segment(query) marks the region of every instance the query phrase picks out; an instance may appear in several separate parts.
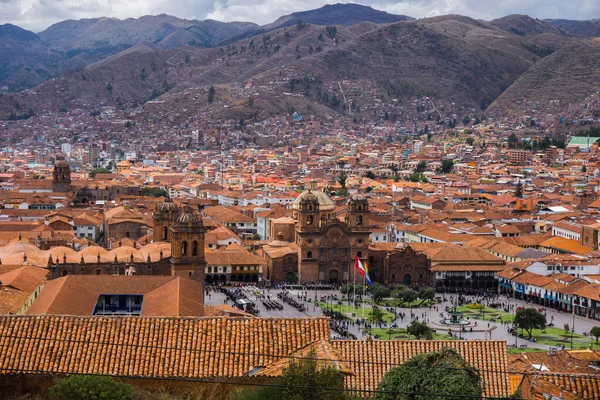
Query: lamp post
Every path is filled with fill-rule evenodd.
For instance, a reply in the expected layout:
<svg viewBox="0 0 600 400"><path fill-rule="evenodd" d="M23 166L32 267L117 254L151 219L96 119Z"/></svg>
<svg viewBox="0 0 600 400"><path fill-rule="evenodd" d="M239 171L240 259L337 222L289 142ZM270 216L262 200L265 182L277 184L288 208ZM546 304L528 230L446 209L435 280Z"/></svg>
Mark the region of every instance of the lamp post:
<svg viewBox="0 0 600 400"><path fill-rule="evenodd" d="M573 339L575 322L574 307L574 298L572 294L571 298L572 318L571 337L571 349L573 349Z"/></svg>

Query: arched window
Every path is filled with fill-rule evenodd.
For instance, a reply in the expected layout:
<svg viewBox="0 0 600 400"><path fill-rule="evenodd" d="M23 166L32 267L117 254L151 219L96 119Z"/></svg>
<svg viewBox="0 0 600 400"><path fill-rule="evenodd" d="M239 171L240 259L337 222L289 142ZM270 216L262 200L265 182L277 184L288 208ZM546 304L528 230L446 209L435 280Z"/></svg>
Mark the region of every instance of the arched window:
<svg viewBox="0 0 600 400"><path fill-rule="evenodd" d="M100 275L102 274L102 270L100 269L96 269L95 271L96 275Z"/></svg>
<svg viewBox="0 0 600 400"><path fill-rule="evenodd" d="M307 253L307 257L308 259L312 259L313 258L312 256L312 252L310 251L308 252Z"/></svg>
<svg viewBox="0 0 600 400"><path fill-rule="evenodd" d="M125 237L128 238L130 237L130 232L128 231L126 232L125 233Z"/></svg>
<svg viewBox="0 0 600 400"><path fill-rule="evenodd" d="M357 217L357 225L362 225L363 221L363 217L364 216L360 215L358 216Z"/></svg>
<svg viewBox="0 0 600 400"><path fill-rule="evenodd" d="M362 206L359 205L358 207L358 211L361 211L362 210Z"/></svg>
<svg viewBox="0 0 600 400"><path fill-rule="evenodd" d="M193 241L192 250L192 256L198 256L198 241Z"/></svg>
<svg viewBox="0 0 600 400"><path fill-rule="evenodd" d="M308 208L309 211L312 211L313 210L313 206L311 205L309 205Z"/></svg>
<svg viewBox="0 0 600 400"><path fill-rule="evenodd" d="M187 256L187 249L188 245L187 241L183 241L181 245L181 255L183 256Z"/></svg>
<svg viewBox="0 0 600 400"><path fill-rule="evenodd" d="M358 258L362 258L362 253L363 252L359 251L357 253Z"/></svg>
<svg viewBox="0 0 600 400"><path fill-rule="evenodd" d="M169 227L165 226L163 228L163 239L164 241L168 240L168 228Z"/></svg>
<svg viewBox="0 0 600 400"><path fill-rule="evenodd" d="M313 222L313 216L308 216L307 219L307 225L311 225Z"/></svg>
<svg viewBox="0 0 600 400"><path fill-rule="evenodd" d="M61 275L63 276L67 276L68 274L68 270L64 269L61 271Z"/></svg>

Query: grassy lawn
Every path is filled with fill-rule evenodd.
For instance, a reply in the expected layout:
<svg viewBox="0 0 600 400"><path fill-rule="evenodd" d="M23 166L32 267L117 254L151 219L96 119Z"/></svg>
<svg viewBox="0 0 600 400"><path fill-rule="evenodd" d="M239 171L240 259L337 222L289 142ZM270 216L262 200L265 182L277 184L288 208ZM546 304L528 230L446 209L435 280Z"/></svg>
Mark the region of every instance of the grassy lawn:
<svg viewBox="0 0 600 400"><path fill-rule="evenodd" d="M596 343L595 339L576 333L565 333L564 329L549 327L544 330L534 329L532 332L533 337L537 338L537 342L543 344L554 347L562 347L563 344L567 350L569 349L571 344L571 335L573 339L573 346L575 349L582 348L588 348L591 343L593 343L593 349L600 349L600 345Z"/></svg>
<svg viewBox="0 0 600 400"><path fill-rule="evenodd" d="M436 304L436 302L428 300L424 302L417 300L413 302L409 303L402 303L401 301L394 299L382 299L377 305L381 307L386 307L386 303L390 307L413 308L429 307L432 304ZM374 304L373 299L366 299L363 301L367 304Z"/></svg>
<svg viewBox="0 0 600 400"><path fill-rule="evenodd" d="M333 306L333 310L345 314L355 314L355 318L363 318L363 307L355 307L350 305L344 304L340 305L335 303ZM380 307L380 309L383 313L383 318L385 322L390 322L394 320L394 315L386 311ZM325 303L318 302L316 305L323 309L331 308L331 304L328 305ZM364 318L368 318L371 311L371 307L364 307Z"/></svg>
<svg viewBox="0 0 600 400"><path fill-rule="evenodd" d="M500 310L488 307L477 307L473 304L466 305L457 307L457 311L461 312L465 318L472 319L486 320L487 321L494 319L498 322L500 322L498 318L501 317L503 321L507 321L512 322L514 318L514 315ZM483 314L481 313L483 308Z"/></svg>
<svg viewBox="0 0 600 400"><path fill-rule="evenodd" d="M370 330L372 335L378 335L381 340L390 340L390 336L392 340L416 340L413 336L408 335L405 328L395 328L391 329L381 328L374 328ZM454 340L456 339L445 334L434 333L433 340Z"/></svg>
<svg viewBox="0 0 600 400"><path fill-rule="evenodd" d="M508 354L515 354L526 353L541 352L545 352L548 350L536 348L508 348Z"/></svg>

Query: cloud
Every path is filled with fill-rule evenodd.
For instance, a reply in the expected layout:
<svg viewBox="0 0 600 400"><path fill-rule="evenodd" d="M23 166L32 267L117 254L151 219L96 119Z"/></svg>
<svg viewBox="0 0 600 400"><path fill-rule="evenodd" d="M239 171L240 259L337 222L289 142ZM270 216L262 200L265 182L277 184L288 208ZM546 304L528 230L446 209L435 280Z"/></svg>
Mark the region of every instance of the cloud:
<svg viewBox="0 0 600 400"><path fill-rule="evenodd" d="M265 24L275 21L278 17L294 12L317 8L327 4L339 2L343 0L163 0L0 0L0 23L12 23L37 32L60 20L100 17L108 17L125 18L164 13L187 19L204 19L209 18L222 21L248 21L260 24ZM488 20L510 14L527 14L533 17L542 18L590 19L600 17L600 1L596 0L412 0L364 0L360 1L348 0L392 13L408 15L419 18L454 13Z"/></svg>

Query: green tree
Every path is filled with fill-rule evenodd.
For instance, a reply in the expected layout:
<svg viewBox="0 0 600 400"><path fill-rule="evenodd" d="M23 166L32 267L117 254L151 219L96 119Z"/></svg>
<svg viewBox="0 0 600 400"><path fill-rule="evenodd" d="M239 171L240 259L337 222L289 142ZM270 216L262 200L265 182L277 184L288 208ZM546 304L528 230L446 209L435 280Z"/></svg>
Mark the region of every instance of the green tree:
<svg viewBox="0 0 600 400"><path fill-rule="evenodd" d="M374 400L431 400L433 394L445 400L457 400L462 399L466 396L481 397L483 392L479 370L467 364L458 352L452 349L443 348L441 351L417 355L409 359L399 366L393 368L385 374L378 387L378 392L374 395Z"/></svg>
<svg viewBox="0 0 600 400"><path fill-rule="evenodd" d="M509 137L508 139L508 143L509 149L517 149L518 147L518 143L519 143L518 139L515 134L516 133L512 133Z"/></svg>
<svg viewBox="0 0 600 400"><path fill-rule="evenodd" d="M417 300L418 296L417 292L411 289L408 288L403 292L402 297L402 302L408 304L412 303Z"/></svg>
<svg viewBox="0 0 600 400"><path fill-rule="evenodd" d="M433 288L424 288L420 290L418 294L418 298L422 300L424 302L428 300L430 301L434 299L435 297L435 292Z"/></svg>
<svg viewBox="0 0 600 400"><path fill-rule="evenodd" d="M155 197L163 197L168 198L168 193L166 190L158 188L149 187L145 187L140 190L140 196Z"/></svg>
<svg viewBox="0 0 600 400"><path fill-rule="evenodd" d="M594 337L595 337L597 344L600 337L600 326L594 326L590 331L590 335Z"/></svg>
<svg viewBox="0 0 600 400"><path fill-rule="evenodd" d="M389 297L391 293L390 289L389 289L385 286L378 283L374 283L370 288L369 290L372 296L375 303L378 303L381 299Z"/></svg>
<svg viewBox="0 0 600 400"><path fill-rule="evenodd" d="M254 99L253 97L249 97L248 100L248 105L249 107L253 107L254 105Z"/></svg>
<svg viewBox="0 0 600 400"><path fill-rule="evenodd" d="M409 289L406 286L402 285L398 285L394 287L391 293L391 296L395 298L397 300L401 302L404 295L404 292Z"/></svg>
<svg viewBox="0 0 600 400"><path fill-rule="evenodd" d="M251 236L251 240L252 240L256 241L261 240L261 235L257 233L256 233Z"/></svg>
<svg viewBox="0 0 600 400"><path fill-rule="evenodd" d="M369 313L369 320L373 323L377 324L378 323L383 322L384 318L384 313L379 307L375 306L373 306L371 311Z"/></svg>
<svg viewBox="0 0 600 400"><path fill-rule="evenodd" d="M523 186L521 182L520 182L516 185L515 190L515 197L520 198L524 197L523 196Z"/></svg>
<svg viewBox="0 0 600 400"><path fill-rule="evenodd" d="M544 315L533 308L520 308L516 313L514 319L514 325L518 328L520 328L526 331L529 337L532 337L532 333L533 329L544 329L546 326L546 319Z"/></svg>
<svg viewBox="0 0 600 400"><path fill-rule="evenodd" d="M344 390L344 377L342 371L328 363L323 363L318 360L315 350L311 350L308 357L298 360L292 360L284 370L281 377L269 386L242 390L233 394L232 399L237 400L340 400L348 400L354 398Z"/></svg>
<svg viewBox="0 0 600 400"><path fill-rule="evenodd" d="M97 174L103 174L110 173L110 170L106 168L97 168L99 169L94 169L89 172L89 177L92 179L94 179Z"/></svg>
<svg viewBox="0 0 600 400"><path fill-rule="evenodd" d="M49 389L49 395L52 400L134 400L132 387L124 383L113 379L109 377L98 376L73 375L60 381Z"/></svg>
<svg viewBox="0 0 600 400"><path fill-rule="evenodd" d="M208 103L211 104L213 103L216 92L214 86L210 86L208 96Z"/></svg>
<svg viewBox="0 0 600 400"><path fill-rule="evenodd" d="M410 336L415 336L417 340L424 338L429 340L433 339L433 331L425 322L421 322L414 320L407 326L406 330L407 334L412 335Z"/></svg>
<svg viewBox="0 0 600 400"><path fill-rule="evenodd" d="M364 174L364 177L371 179L375 179L376 177L373 171L369 170Z"/></svg>
<svg viewBox="0 0 600 400"><path fill-rule="evenodd" d="M452 171L454 164L453 160L446 159L442 161L441 169L442 173L449 173Z"/></svg>
<svg viewBox="0 0 600 400"><path fill-rule="evenodd" d="M474 142L474 138L472 137L467 137L466 139L466 143L471 146L472 146Z"/></svg>
<svg viewBox="0 0 600 400"><path fill-rule="evenodd" d="M414 172L416 173L411 174L409 178L410 181L413 182L424 182L424 183L428 182L427 178L425 176L422 172Z"/></svg>
<svg viewBox="0 0 600 400"><path fill-rule="evenodd" d="M423 172L427 169L427 165L426 161L422 160L418 163L418 164L415 170L415 172Z"/></svg>

